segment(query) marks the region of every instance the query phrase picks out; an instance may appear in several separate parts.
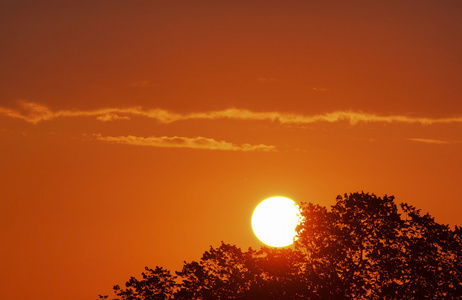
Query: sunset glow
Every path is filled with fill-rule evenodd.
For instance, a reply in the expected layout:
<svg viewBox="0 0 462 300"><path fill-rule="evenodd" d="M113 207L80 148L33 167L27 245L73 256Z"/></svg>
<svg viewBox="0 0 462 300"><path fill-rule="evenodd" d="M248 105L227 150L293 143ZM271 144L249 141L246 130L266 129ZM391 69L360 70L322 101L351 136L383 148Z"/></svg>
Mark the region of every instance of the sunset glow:
<svg viewBox="0 0 462 300"><path fill-rule="evenodd" d="M5 299L69 300L96 299L98 294L109 293L113 285L143 271L145 266L159 265L178 271L184 261L196 260L204 250L223 242L257 250L262 244L253 231L249 218L261 200L277 195L329 207L340 193L363 192L395 196L397 201L412 204L435 217L440 224L460 225L462 144L462 1L301 1L113 0L91 1L24 0L4 2L0 14L0 232L0 296Z"/></svg>

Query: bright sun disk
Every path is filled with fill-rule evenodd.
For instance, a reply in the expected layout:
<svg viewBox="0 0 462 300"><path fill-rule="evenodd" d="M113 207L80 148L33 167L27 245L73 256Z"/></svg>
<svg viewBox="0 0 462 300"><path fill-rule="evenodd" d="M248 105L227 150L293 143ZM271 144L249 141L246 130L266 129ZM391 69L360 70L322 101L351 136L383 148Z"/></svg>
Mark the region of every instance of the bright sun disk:
<svg viewBox="0 0 462 300"><path fill-rule="evenodd" d="M295 229L299 221L299 209L294 201L285 197L271 197L261 202L254 211L252 217L252 227L255 234L262 242L270 246L277 247L282 247L287 246L293 243L296 233Z"/></svg>

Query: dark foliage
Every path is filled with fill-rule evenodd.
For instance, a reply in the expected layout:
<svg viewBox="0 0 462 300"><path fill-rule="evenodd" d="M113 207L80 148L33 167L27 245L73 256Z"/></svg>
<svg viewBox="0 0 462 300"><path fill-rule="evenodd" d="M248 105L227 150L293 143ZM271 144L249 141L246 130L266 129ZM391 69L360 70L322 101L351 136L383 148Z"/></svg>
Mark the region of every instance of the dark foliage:
<svg viewBox="0 0 462 300"><path fill-rule="evenodd" d="M439 224L428 214L422 215L419 210L407 204L396 205L393 196L380 197L364 193L355 193L337 197L337 203L330 209L309 203L302 203L301 208L302 221L297 228L298 236L293 248L271 248L263 247L258 251L251 249L244 251L235 246L223 243L217 248L210 247L199 261L185 262L182 270L173 275L167 270L158 267L154 270L146 268L141 280L131 277L125 289L115 286L116 300L187 299L462 299L462 229L456 226L453 231L448 225ZM103 299L108 296L99 296Z"/></svg>

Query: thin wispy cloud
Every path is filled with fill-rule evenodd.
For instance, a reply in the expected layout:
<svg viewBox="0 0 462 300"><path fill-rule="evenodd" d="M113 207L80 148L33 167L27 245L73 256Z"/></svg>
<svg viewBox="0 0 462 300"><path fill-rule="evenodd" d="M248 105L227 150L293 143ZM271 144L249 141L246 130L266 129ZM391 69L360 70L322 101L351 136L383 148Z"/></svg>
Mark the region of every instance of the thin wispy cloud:
<svg viewBox="0 0 462 300"><path fill-rule="evenodd" d="M360 123L398 123L427 125L438 124L462 123L462 116L447 118L433 118L417 117L401 115L382 115L369 113L349 111L337 111L329 113L310 115L276 112L258 112L244 109L232 108L224 110L181 114L161 109L146 109L141 106L125 108L109 108L93 110L58 110L54 111L46 106L30 102L22 101L18 110L4 107L0 107L0 114L5 115L9 117L22 119L27 122L34 124L59 118L82 117L94 117L101 121L105 121L126 120L135 116L153 119L161 123L171 123L179 121L192 120L214 120L225 119L259 121L267 121L278 122L282 124L310 124L320 122L327 122L331 123L340 122L348 122L353 125Z"/></svg>
<svg viewBox="0 0 462 300"><path fill-rule="evenodd" d="M276 146L260 144L258 145L245 144L237 145L229 142L216 140L212 138L200 137L195 137L191 138L187 137L177 137L179 136L169 137L165 136L157 137L153 136L149 137L143 137L128 135L130 136L103 136L99 134L94 135L97 140L114 143L142 146L158 147L179 148L207 149L210 150L241 151L247 152L250 151L276 151Z"/></svg>
<svg viewBox="0 0 462 300"><path fill-rule="evenodd" d="M116 114L112 113L107 113L109 114L102 115L97 117L97 120L105 122L113 121L118 120L130 120L130 117L128 116L120 116Z"/></svg>
<svg viewBox="0 0 462 300"><path fill-rule="evenodd" d="M417 138L411 138L408 140L415 142L430 144L449 144L450 142L442 140L429 139Z"/></svg>
<svg viewBox="0 0 462 300"><path fill-rule="evenodd" d="M19 101L19 110L4 107L0 107L0 114L10 117L20 119L33 124L37 124L45 121L49 121L60 118L93 117L101 121L127 120L132 116L140 116L155 119L160 122L165 123L170 123L178 120L181 116L164 110L158 109L145 110L141 107L121 108L108 108L92 110L58 110L54 111L43 105L31 102L23 101Z"/></svg>

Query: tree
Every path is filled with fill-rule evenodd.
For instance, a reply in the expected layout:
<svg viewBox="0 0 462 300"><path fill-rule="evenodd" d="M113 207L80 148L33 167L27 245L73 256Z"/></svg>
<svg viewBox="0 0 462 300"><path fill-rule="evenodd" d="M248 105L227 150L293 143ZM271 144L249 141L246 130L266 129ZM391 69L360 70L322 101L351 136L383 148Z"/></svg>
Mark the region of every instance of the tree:
<svg viewBox="0 0 462 300"><path fill-rule="evenodd" d="M210 247L209 251L206 251L199 262L184 263L182 271L176 273L183 279L181 287L178 292L179 299L237 299L244 295L248 289L249 284L254 278L254 251L250 249L247 253L242 252L238 247L231 245L222 243L220 247L216 248Z"/></svg>
<svg viewBox="0 0 462 300"><path fill-rule="evenodd" d="M462 244L460 227L456 227L454 231L450 229L448 225L438 224L429 214L421 215L419 210L404 203L402 207L408 218L405 223L403 250L402 252L404 264L402 282L408 287L405 294L409 297L431 299L462 299Z"/></svg>
<svg viewBox="0 0 462 300"><path fill-rule="evenodd" d="M306 203L302 207L302 221L298 228L298 238L295 249L304 253L305 261L305 278L312 278L309 282L314 285L318 295L326 299L337 299L342 295L349 299L460 299L462 295L462 281L460 227L453 231L448 226L436 223L430 215L420 215L420 211L405 203L401 204L399 209L392 196L379 197L363 193L356 193L337 197L337 201L330 211L322 207Z"/></svg>
<svg viewBox="0 0 462 300"><path fill-rule="evenodd" d="M118 296L113 300L169 300L174 299L174 295L177 288L176 277L171 275L170 271L166 270L161 267L157 267L153 269L146 267L142 275L143 280L139 280L132 276L126 283L124 289L117 285L113 286L114 292ZM107 297L105 296L100 296L100 299Z"/></svg>
<svg viewBox="0 0 462 300"><path fill-rule="evenodd" d="M183 268L174 276L167 270L158 267L154 270L146 268L147 273L142 273L143 279L139 281L133 277L126 283L126 289L115 286L116 300L181 299L458 299L462 298L462 229L456 226L453 231L448 225L439 224L428 214L422 215L419 210L405 203L396 206L394 196L379 197L366 193L355 193L338 197L331 209L310 203L301 203L301 221L297 229L297 238L292 248L271 248L263 247L258 251L251 249L244 251L233 245L222 243L218 248L210 247L199 261L185 262Z"/></svg>
<svg viewBox="0 0 462 300"><path fill-rule="evenodd" d="M210 251L206 251L199 262L185 263L182 271L176 273L184 279L177 295L179 299L298 299L297 290L303 286L298 277L298 264L297 253L290 249L280 249L263 247L258 252L250 248L245 252L241 251L238 247L223 243L217 248L210 247Z"/></svg>

